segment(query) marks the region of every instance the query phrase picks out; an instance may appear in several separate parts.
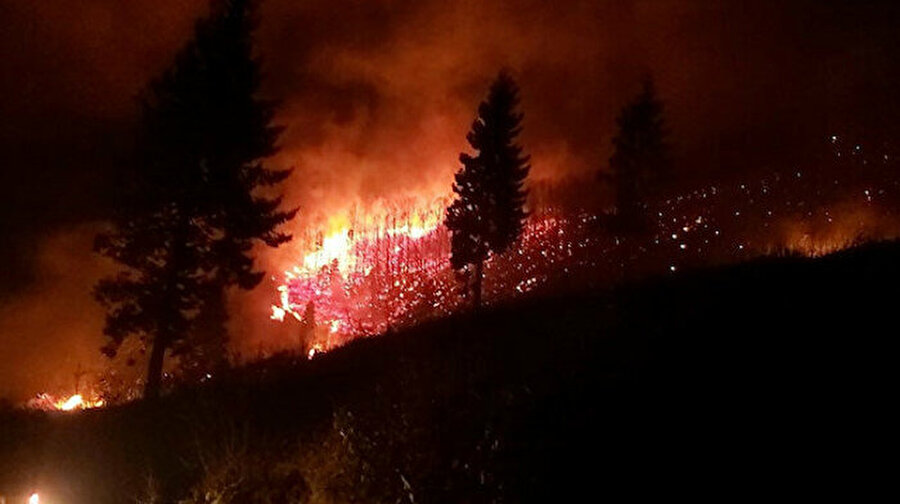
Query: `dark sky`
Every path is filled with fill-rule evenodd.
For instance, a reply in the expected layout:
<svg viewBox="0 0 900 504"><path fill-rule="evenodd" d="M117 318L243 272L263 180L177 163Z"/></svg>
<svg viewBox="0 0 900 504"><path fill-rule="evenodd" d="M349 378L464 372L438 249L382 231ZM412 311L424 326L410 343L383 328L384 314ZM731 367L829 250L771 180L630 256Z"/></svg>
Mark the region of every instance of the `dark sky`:
<svg viewBox="0 0 900 504"><path fill-rule="evenodd" d="M685 179L754 169L800 159L809 145L830 132L874 137L895 131L900 103L895 94L900 87L900 3L887 1L721 1L371 0L266 0L261 10L258 49L266 68L265 94L283 100L280 122L287 127L276 164L297 166L287 196L309 214L347 207L349 202L414 194L437 195L446 192L478 100L499 68L510 67L522 87L526 147L534 156L534 177L550 179L564 173L587 173L605 166L615 114L638 89L642 76L652 74L666 103L676 158ZM0 342L5 346L29 338L46 354L64 337L95 353L99 325L87 291L101 265L89 255L90 238L114 189L111 176L124 158L135 122L135 96L149 78L161 71L190 33L193 19L205 11L204 0L0 0L0 300ZM0 358L0 395L31 383L10 358ZM36 360L34 350L15 357ZM90 312L74 321L65 317Z"/></svg>

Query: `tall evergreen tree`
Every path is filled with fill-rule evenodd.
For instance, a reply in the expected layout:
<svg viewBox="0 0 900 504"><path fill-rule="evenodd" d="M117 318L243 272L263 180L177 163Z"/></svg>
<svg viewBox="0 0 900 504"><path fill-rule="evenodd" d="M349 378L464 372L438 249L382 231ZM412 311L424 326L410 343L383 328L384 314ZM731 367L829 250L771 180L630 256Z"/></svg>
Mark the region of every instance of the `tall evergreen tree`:
<svg viewBox="0 0 900 504"><path fill-rule="evenodd" d="M625 107L617 119L618 132L613 140L614 152L610 160L610 164L616 187L616 207L618 220L621 230L628 232L640 231L645 226L645 218L642 206L647 196L653 192L664 177L669 167L668 150L665 140L665 132L663 118L663 105L657 98L652 81L648 79L644 84L643 89L636 99Z"/></svg>
<svg viewBox="0 0 900 504"><path fill-rule="evenodd" d="M453 188L456 197L447 210L445 222L451 233L451 264L456 270L474 268L472 291L474 307L480 307L484 263L490 253L501 254L514 244L521 234L526 216L524 206L527 194L523 187L530 169L529 158L515 141L521 130L522 114L516 111L519 102L518 89L512 77L502 70L491 87L487 99L479 105L477 116L467 137L470 146L478 153L474 156L464 152L460 156L462 167L455 177Z"/></svg>
<svg viewBox="0 0 900 504"><path fill-rule="evenodd" d="M128 171L122 199L113 220L113 229L97 237L96 249L127 268L116 276L102 280L95 288L95 296L108 310L105 332L110 339L103 351L112 357L126 337L137 334L151 350L144 396L158 396L165 353L208 356L211 348L224 348L224 339L211 345L210 333L224 338L224 289L233 285L250 290L260 282L264 274L255 270L250 250L256 239L275 247L291 238L277 229L295 213L281 210L281 199L261 196L258 189L279 184L290 172L263 168L261 161L275 153L279 129L271 125L275 104L258 98L259 62L252 57L253 8L251 0L214 0L210 15L196 24L193 39L178 53L172 66L150 85L142 101L142 120L135 161Z"/></svg>

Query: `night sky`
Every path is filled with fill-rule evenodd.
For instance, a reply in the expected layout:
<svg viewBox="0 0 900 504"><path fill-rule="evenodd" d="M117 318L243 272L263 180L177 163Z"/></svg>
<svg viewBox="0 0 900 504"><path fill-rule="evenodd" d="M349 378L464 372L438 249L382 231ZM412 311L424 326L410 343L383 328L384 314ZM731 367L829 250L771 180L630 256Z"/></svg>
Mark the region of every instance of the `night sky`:
<svg viewBox="0 0 900 504"><path fill-rule="evenodd" d="M802 160L829 133L873 139L895 134L900 114L900 29L900 3L885 1L451 1L264 1L256 43L265 68L265 95L281 100L282 150L271 164L297 168L287 187L288 200L302 209L296 225L359 202L413 195L429 197L446 193L475 108L498 69L508 67L520 82L525 116L523 142L533 155L534 179L590 174L606 166L616 112L636 93L644 76L652 75L666 107L676 165L683 180L712 179ZM136 96L189 37L194 19L205 12L206 1L162 0L0 0L0 322L0 396L20 397L68 379L77 365L100 366L102 313L89 296L90 285L109 267L90 253L90 245L115 190L115 174L126 158L136 122Z"/></svg>

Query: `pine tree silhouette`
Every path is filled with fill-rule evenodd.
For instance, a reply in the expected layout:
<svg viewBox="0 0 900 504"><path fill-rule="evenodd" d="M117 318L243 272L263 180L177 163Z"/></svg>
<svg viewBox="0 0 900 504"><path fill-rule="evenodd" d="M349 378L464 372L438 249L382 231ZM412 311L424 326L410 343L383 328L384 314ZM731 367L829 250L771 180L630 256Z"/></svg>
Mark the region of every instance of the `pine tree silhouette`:
<svg viewBox="0 0 900 504"><path fill-rule="evenodd" d="M265 169L259 162L275 153L279 129L271 125L275 104L258 99L259 63L252 56L253 7L251 0L221 0L213 3L210 16L196 24L193 39L178 53L172 66L150 85L142 100L142 119L135 161L125 174L121 200L113 219L113 230L98 236L94 248L127 268L116 276L99 281L94 295L108 309L105 333L111 338L103 350L112 357L126 337L136 334L151 348L144 396L158 396L165 352L209 359L209 350L224 349L224 288L234 285L247 290L259 284L264 274L255 270L250 250L256 239L275 247L291 238L278 231L278 226L293 217L295 211L280 211L281 199L255 196L256 188L276 185L289 175L289 171ZM200 342L205 352L196 353Z"/></svg>
<svg viewBox="0 0 900 504"><path fill-rule="evenodd" d="M643 204L647 196L655 190L669 169L668 148L665 141L665 133L662 115L664 106L657 98L652 81L649 79L644 82L643 90L633 102L624 107L617 120L618 132L613 140L614 152L609 162L615 182L617 219L620 230L629 233L642 231L646 225Z"/></svg>
<svg viewBox="0 0 900 504"><path fill-rule="evenodd" d="M491 86L487 100L480 104L477 116L467 137L468 142L477 153L474 157L466 153L460 154L461 170L456 174L453 189L457 196L448 208L445 222L451 233L451 266L458 270L474 267L472 290L473 305L480 308L482 295L483 263L490 253L501 254L514 244L521 234L526 216L524 206L527 194L523 187L530 168L529 157L522 154L523 149L514 142L521 131L522 114L516 111L519 100L517 86L509 74L502 70Z"/></svg>

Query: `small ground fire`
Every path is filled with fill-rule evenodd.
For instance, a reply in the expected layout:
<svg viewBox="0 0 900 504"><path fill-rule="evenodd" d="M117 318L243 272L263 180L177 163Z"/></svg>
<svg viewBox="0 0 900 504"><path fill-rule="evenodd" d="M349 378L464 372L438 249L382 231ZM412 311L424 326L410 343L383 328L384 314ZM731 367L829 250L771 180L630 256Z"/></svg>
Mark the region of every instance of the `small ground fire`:
<svg viewBox="0 0 900 504"><path fill-rule="evenodd" d="M66 397L56 397L46 393L42 393L28 401L27 406L32 409L50 411L58 411L69 412L88 409L100 408L106 405L106 401L97 394L90 394L86 396L79 393Z"/></svg>

